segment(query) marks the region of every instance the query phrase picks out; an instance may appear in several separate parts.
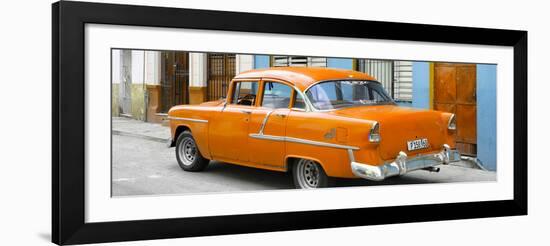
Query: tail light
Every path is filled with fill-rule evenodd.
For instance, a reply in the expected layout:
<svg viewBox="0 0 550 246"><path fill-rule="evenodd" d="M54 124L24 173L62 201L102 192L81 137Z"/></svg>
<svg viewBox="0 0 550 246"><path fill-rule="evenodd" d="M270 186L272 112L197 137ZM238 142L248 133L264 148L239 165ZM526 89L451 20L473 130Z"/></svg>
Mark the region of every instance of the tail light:
<svg viewBox="0 0 550 246"><path fill-rule="evenodd" d="M448 130L456 130L456 119L455 114L452 114L449 120L448 125Z"/></svg>
<svg viewBox="0 0 550 246"><path fill-rule="evenodd" d="M381 139L379 129L379 123L376 122L371 128L369 135L369 141L373 143L377 143L380 142Z"/></svg>

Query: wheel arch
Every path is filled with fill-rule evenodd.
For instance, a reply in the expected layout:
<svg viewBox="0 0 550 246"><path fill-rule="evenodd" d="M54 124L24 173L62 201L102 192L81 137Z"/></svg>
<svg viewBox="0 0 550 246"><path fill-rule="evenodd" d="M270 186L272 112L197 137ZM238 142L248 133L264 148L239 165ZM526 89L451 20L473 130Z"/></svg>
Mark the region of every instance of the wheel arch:
<svg viewBox="0 0 550 246"><path fill-rule="evenodd" d="M326 169L322 161L319 160L319 159L307 156L295 155L289 155L285 157L285 162L286 170L287 172L291 172L294 165L293 166L295 160L301 159L305 159L314 161L318 163L323 169L326 173Z"/></svg>
<svg viewBox="0 0 550 246"><path fill-rule="evenodd" d="M170 147L175 147L177 139L182 132L187 131L192 132L190 127L187 125L180 125L178 126L177 126L174 132L174 135L171 141Z"/></svg>

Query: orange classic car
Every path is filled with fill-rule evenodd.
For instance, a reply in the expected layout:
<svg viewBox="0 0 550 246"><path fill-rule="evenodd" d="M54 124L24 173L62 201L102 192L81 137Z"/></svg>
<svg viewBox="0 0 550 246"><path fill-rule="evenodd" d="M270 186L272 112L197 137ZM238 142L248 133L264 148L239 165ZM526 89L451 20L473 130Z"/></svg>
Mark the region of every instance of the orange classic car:
<svg viewBox="0 0 550 246"><path fill-rule="evenodd" d="M460 161L460 154L455 148L456 119L454 114L430 110L424 110L398 106L373 77L356 71L324 68L305 68L289 67L253 70L241 73L231 81L226 99L194 105L178 105L170 109L168 117L177 160L181 168L186 171L203 171L211 160L257 168L292 173L296 188L315 188L327 186L330 177L349 178L362 178L376 181L418 170L438 171L437 165Z"/></svg>

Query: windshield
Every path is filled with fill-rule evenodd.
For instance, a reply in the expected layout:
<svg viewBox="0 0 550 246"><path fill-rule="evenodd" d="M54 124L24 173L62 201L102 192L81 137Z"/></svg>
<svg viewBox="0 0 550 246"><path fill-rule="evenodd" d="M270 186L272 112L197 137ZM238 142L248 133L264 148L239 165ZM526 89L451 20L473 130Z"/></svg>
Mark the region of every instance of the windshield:
<svg viewBox="0 0 550 246"><path fill-rule="evenodd" d="M335 109L345 107L360 105L371 105L394 104L393 100L387 94L380 83L371 81L343 80L338 81L330 81L318 83L307 90L306 94L312 104L315 108L320 110Z"/></svg>

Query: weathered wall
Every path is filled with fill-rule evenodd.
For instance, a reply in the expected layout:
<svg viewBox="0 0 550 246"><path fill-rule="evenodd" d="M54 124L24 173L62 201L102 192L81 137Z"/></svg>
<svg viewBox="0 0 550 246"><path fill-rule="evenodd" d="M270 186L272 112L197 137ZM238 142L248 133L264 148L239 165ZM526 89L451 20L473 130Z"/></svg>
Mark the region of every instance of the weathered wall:
<svg viewBox="0 0 550 246"><path fill-rule="evenodd" d="M119 109L119 84L111 84L111 115L115 117L118 117L120 112Z"/></svg>
<svg viewBox="0 0 550 246"><path fill-rule="evenodd" d="M131 107L132 117L135 119L140 120L144 120L145 118L145 110L144 91L143 84L132 84L131 87Z"/></svg>
<svg viewBox="0 0 550 246"><path fill-rule="evenodd" d="M131 84L131 117L140 120L145 120L145 108L144 93L143 84ZM112 91L111 96L111 115L116 117L120 116L120 106L121 104L119 94L119 88L120 84L111 84Z"/></svg>
<svg viewBox="0 0 550 246"><path fill-rule="evenodd" d="M190 87L189 90L189 104L199 104L205 102L207 98L207 87Z"/></svg>
<svg viewBox="0 0 550 246"><path fill-rule="evenodd" d="M161 88L160 85L149 85L148 83L147 87L148 101L147 116L146 120L149 122L161 123L162 121L162 117L158 116L157 113L159 113L161 104L160 97L160 92Z"/></svg>

